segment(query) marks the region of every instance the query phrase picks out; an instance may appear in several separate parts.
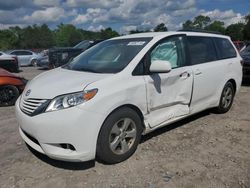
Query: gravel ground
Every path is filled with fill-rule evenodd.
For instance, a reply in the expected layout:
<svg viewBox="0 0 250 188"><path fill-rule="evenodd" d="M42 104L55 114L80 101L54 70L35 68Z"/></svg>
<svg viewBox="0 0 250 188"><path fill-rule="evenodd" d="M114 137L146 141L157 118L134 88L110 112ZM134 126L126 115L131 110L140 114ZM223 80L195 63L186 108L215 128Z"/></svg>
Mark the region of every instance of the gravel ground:
<svg viewBox="0 0 250 188"><path fill-rule="evenodd" d="M134 155L126 161L115 165L105 165L96 161L92 161L83 163L70 163L62 162L50 159L36 152L29 150L19 135L18 128L14 113L14 107L0 108L0 141L1 145L0 150L0 188L21 187L25 188L32 187L84 187L93 188L98 187L102 188L107 187L144 187L153 188L164 187L197 188L204 187L218 188L222 187L229 188L250 188L250 86L242 86L240 93L235 99L233 107L228 113L221 115L215 114L210 111L206 111L174 124L163 128L143 137L142 141ZM33 68L23 68L23 72L19 73L29 79L44 71Z"/></svg>

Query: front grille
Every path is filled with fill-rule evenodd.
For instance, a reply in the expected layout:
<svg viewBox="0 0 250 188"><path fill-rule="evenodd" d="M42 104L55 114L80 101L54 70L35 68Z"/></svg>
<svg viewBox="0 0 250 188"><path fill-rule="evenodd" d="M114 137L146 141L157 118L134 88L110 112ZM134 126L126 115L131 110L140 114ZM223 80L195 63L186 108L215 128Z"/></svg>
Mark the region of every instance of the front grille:
<svg viewBox="0 0 250 188"><path fill-rule="evenodd" d="M35 99L29 98L31 99L22 99L20 105L21 110L26 114L29 115L34 115L34 113L45 104L48 100L44 99Z"/></svg>

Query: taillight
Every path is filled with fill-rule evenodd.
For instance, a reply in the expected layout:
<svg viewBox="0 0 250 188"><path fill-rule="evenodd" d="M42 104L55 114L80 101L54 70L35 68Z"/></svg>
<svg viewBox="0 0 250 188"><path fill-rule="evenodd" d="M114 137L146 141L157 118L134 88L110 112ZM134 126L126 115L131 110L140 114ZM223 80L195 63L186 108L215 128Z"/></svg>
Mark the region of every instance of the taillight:
<svg viewBox="0 0 250 188"><path fill-rule="evenodd" d="M241 60L240 62L243 67L244 64L244 60Z"/></svg>

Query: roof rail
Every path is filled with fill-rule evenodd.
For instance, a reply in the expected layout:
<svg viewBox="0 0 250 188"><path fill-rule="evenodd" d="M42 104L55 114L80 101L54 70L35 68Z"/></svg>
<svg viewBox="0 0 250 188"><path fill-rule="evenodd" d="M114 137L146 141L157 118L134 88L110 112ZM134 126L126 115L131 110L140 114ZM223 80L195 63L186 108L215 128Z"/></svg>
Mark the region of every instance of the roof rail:
<svg viewBox="0 0 250 188"><path fill-rule="evenodd" d="M224 35L222 33L215 31L211 31L200 29L182 29L177 31L184 32L197 32L206 33L217 34Z"/></svg>

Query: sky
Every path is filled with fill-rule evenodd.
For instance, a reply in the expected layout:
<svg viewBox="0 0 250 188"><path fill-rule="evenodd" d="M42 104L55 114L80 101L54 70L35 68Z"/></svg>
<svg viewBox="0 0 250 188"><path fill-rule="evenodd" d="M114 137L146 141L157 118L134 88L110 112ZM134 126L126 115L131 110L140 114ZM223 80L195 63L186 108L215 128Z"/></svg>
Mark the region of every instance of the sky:
<svg viewBox="0 0 250 188"><path fill-rule="evenodd" d="M213 20L219 20L225 22L226 26L233 23L244 22L244 16L250 13L250 0L97 0L99 1L91 0L0 0L0 29L3 29L18 25L18 26L23 27L35 24L47 24L51 29L55 29L60 23L68 24L72 24L79 28L87 30L97 31L109 27L117 31L122 34L132 30L150 30L160 23L164 23L168 28L170 30L176 30L181 29L182 23L199 15L209 16Z"/></svg>

